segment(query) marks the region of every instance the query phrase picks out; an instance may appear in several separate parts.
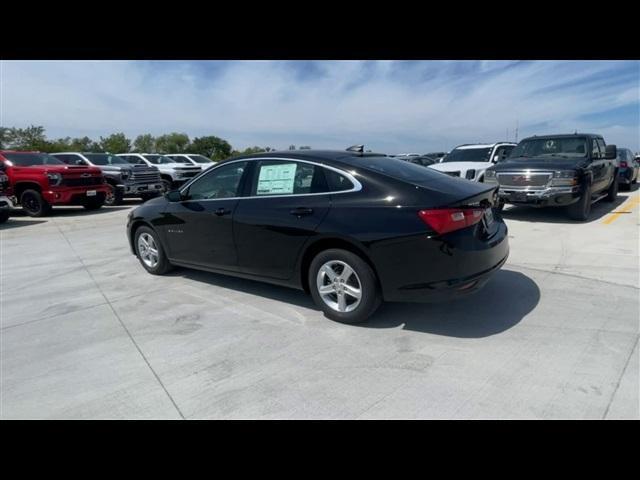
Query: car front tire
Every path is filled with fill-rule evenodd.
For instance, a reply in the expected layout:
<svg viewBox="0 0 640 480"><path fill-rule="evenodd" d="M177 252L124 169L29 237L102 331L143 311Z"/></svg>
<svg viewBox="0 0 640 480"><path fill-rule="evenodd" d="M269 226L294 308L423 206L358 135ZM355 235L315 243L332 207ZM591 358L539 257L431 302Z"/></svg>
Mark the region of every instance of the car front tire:
<svg viewBox="0 0 640 480"><path fill-rule="evenodd" d="M570 219L581 221L585 221L588 219L591 209L591 190L589 185L587 185L583 194L578 201L572 204L567 207L567 212Z"/></svg>
<svg viewBox="0 0 640 480"><path fill-rule="evenodd" d="M117 206L123 204L123 194L122 190L113 185L109 185L111 190L106 196L105 199L104 204L108 206Z"/></svg>
<svg viewBox="0 0 640 480"><path fill-rule="evenodd" d="M618 192L618 186L619 186L617 178L617 174L616 174L608 190L607 191L606 201L609 202L615 202Z"/></svg>
<svg viewBox="0 0 640 480"><path fill-rule="evenodd" d="M5 211L0 211L0 224L5 223L9 218L9 212Z"/></svg>
<svg viewBox="0 0 640 480"><path fill-rule="evenodd" d="M170 271L173 267L168 260L157 234L154 230L146 226L142 226L136 230L134 238L134 243L136 254L140 262L147 272L156 275L162 275Z"/></svg>
<svg viewBox="0 0 640 480"><path fill-rule="evenodd" d="M308 284L313 300L329 319L344 323L353 324L363 322L369 318L377 309L382 301L377 277L371 266L359 256L349 251L341 249L331 249L320 252L311 263L308 274Z"/></svg>
<svg viewBox="0 0 640 480"><path fill-rule="evenodd" d="M50 213L51 207L49 203L44 200L40 192L36 190L26 190L21 194L20 201L22 207L26 214L32 217L43 217Z"/></svg>

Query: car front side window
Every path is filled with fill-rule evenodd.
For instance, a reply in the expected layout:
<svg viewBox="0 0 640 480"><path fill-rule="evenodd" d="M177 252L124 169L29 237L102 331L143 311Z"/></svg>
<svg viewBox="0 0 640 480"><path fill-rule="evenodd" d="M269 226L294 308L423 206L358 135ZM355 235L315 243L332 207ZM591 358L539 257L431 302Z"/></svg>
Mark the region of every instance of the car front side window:
<svg viewBox="0 0 640 480"><path fill-rule="evenodd" d="M203 200L231 198L240 196L239 188L242 177L248 162L235 162L215 169L208 174L196 180L188 187L186 196L188 200Z"/></svg>

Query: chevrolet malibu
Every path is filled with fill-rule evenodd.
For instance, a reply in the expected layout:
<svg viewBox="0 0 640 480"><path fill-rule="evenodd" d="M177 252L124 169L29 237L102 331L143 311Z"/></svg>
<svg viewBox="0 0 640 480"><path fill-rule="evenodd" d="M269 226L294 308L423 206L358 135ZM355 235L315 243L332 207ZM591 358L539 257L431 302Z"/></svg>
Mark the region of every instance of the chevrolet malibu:
<svg viewBox="0 0 640 480"><path fill-rule="evenodd" d="M492 210L496 187L452 177L434 170L383 155L358 151L306 151L255 154L228 160L209 169L180 188L136 208L128 215L127 232L132 252L150 274L164 274L176 265L273 283L306 291L329 319L347 323L363 322L374 313L382 301L430 301L450 299L476 291L504 264L508 255L507 227L501 219L493 217Z"/></svg>

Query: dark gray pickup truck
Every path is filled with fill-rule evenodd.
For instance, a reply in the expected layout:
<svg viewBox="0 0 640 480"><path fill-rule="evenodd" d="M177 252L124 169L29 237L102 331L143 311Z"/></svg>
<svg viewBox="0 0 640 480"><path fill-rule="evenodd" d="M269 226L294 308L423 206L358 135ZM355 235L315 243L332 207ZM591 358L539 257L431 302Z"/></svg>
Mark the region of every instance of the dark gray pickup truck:
<svg viewBox="0 0 640 480"><path fill-rule="evenodd" d="M588 219L592 204L603 198L610 202L614 202L618 192L618 166L616 160L617 149L615 145L606 145L602 136L591 134L577 134L537 136L522 139L506 159L486 170L484 180L488 184L498 184L498 209L502 209L505 203L521 205L565 207L570 218L583 221Z"/></svg>
<svg viewBox="0 0 640 480"><path fill-rule="evenodd" d="M105 205L117 205L121 203L124 197L139 197L145 200L159 196L165 191L158 168L142 165L133 165L118 156L102 153L61 152L51 154L65 163L71 165L88 165L100 168L107 181L112 188L112 192L105 200Z"/></svg>

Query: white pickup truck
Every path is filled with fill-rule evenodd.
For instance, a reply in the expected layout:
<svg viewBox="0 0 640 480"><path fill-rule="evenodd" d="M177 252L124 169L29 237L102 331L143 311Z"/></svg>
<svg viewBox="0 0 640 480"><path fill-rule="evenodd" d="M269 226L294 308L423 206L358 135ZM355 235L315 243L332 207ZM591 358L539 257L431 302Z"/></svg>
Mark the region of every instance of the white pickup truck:
<svg viewBox="0 0 640 480"><path fill-rule="evenodd" d="M507 142L489 144L467 144L458 146L449 153L439 162L428 166L428 168L432 168L452 176L456 176L473 181L483 182L486 169L509 156L510 152L515 148L516 144Z"/></svg>
<svg viewBox="0 0 640 480"><path fill-rule="evenodd" d="M214 166L218 163L202 155L196 154L167 154L166 156L170 158L179 163L190 165L195 165L200 166L204 170Z"/></svg>
<svg viewBox="0 0 640 480"><path fill-rule="evenodd" d="M135 153L116 154L132 164L143 164L155 167L160 171L162 181L165 186L165 191L169 191L179 186L192 178L202 172L202 168L198 166L182 163L178 163L174 160L166 156L158 154Z"/></svg>

